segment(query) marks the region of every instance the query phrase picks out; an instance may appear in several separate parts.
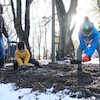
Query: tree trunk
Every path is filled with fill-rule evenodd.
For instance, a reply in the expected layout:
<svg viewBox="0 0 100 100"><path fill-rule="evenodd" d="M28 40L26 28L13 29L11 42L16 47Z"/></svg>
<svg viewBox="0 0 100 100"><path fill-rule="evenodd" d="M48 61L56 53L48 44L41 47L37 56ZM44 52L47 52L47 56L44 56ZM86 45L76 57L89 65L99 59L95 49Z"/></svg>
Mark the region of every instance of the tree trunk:
<svg viewBox="0 0 100 100"><path fill-rule="evenodd" d="M22 28L22 15L21 17L22 13L22 9L20 8L22 8L21 4L21 0L17 0L17 12L16 10L17 14L16 16L14 6L13 1L13 0L11 0L12 11L13 13L14 22L14 26L16 30L16 32L20 41L24 41L26 45L30 52L30 48L28 40L29 36L30 28L30 14L29 13L30 9L30 5L32 1L33 0L26 0L26 4L25 15L25 29Z"/></svg>
<svg viewBox="0 0 100 100"><path fill-rule="evenodd" d="M59 51L59 57L62 58L68 55L70 55L72 58L73 53L72 55L71 52L74 52L74 48L71 36L72 36L73 31L75 26L75 23L72 29L70 29L72 19L73 15L75 15L76 14L77 0L71 0L70 6L68 12L66 13L64 5L62 0L56 0L56 5L58 18L60 29L60 37L59 48L58 53Z"/></svg>

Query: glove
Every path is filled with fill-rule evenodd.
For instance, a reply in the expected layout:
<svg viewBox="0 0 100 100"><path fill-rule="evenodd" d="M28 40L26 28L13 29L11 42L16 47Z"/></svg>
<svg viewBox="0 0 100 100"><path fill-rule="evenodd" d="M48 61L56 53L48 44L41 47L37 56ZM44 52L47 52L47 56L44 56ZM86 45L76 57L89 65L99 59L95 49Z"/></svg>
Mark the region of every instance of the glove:
<svg viewBox="0 0 100 100"><path fill-rule="evenodd" d="M85 62L90 61L90 59L86 54L83 58L84 63Z"/></svg>
<svg viewBox="0 0 100 100"><path fill-rule="evenodd" d="M21 66L22 71L23 70L26 70L28 68L26 67L28 66L25 65Z"/></svg>
<svg viewBox="0 0 100 100"><path fill-rule="evenodd" d="M10 41L8 37L7 40L8 44Z"/></svg>

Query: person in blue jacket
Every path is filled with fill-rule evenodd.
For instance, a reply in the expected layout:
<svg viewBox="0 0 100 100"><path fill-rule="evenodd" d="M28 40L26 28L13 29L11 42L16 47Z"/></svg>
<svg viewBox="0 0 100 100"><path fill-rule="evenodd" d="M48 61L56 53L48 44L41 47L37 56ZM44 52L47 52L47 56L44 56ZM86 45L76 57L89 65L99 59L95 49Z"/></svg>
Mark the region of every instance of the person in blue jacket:
<svg viewBox="0 0 100 100"><path fill-rule="evenodd" d="M100 35L100 34L98 30L96 29L91 21L89 21L89 19L86 15L84 18L84 21L80 27L79 34L79 39L80 43L77 51L77 60L80 61L86 62L91 60L91 57L95 50L97 50L100 57L100 37L99 39ZM78 69L76 70L82 72L82 64L78 64ZM85 54L82 58L82 53L84 51Z"/></svg>
<svg viewBox="0 0 100 100"><path fill-rule="evenodd" d="M8 34L5 28L4 24L4 20L2 16L3 12L3 7L1 3L0 6L0 67L1 69L4 65L5 51L4 47L3 38L2 34L5 34L3 35L7 38L7 42L9 42Z"/></svg>

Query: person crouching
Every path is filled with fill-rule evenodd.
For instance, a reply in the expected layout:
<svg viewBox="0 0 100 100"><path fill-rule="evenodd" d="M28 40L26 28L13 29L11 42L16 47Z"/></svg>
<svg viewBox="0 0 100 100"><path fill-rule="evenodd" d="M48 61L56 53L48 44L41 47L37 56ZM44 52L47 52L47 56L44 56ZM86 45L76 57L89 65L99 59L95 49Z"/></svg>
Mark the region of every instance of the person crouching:
<svg viewBox="0 0 100 100"><path fill-rule="evenodd" d="M14 55L15 56L15 60L13 61L14 67L13 65L14 69L16 69L20 68L24 70L25 69L27 69L28 65L28 63L31 63L35 65L36 66L37 66L41 67L39 62L35 59L30 57L30 53L25 44L23 41L20 41L17 45Z"/></svg>

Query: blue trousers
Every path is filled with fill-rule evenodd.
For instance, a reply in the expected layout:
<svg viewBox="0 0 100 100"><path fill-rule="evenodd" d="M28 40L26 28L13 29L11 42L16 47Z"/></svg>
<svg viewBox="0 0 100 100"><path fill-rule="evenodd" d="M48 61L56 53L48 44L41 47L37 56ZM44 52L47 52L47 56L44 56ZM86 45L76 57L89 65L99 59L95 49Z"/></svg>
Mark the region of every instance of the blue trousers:
<svg viewBox="0 0 100 100"><path fill-rule="evenodd" d="M4 46L3 37L1 35L0 40L0 59L5 58L5 51Z"/></svg>
<svg viewBox="0 0 100 100"><path fill-rule="evenodd" d="M83 50L79 44L79 46L77 50L77 60L82 61L82 54ZM100 58L100 39L99 42L97 46L97 49L96 49L98 53L98 54ZM82 65L83 64L78 64L78 67L81 67Z"/></svg>

